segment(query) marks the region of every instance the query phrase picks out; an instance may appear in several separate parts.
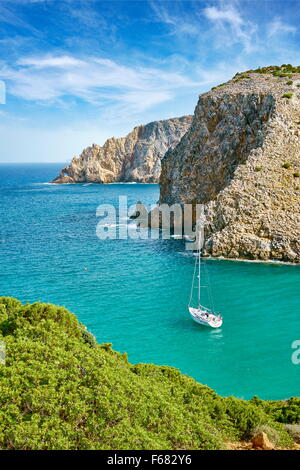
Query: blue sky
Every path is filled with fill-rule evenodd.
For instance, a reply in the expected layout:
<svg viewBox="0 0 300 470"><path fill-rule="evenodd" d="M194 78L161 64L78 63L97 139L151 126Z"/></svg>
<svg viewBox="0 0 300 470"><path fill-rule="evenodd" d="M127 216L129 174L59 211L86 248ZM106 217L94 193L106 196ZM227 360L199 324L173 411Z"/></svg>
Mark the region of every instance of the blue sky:
<svg viewBox="0 0 300 470"><path fill-rule="evenodd" d="M135 125L161 119L193 113L199 94L232 77L236 72L265 65L288 63L300 65L300 1L192 1L142 0L138 1L58 0L0 0L0 79L4 81L7 90L6 104L0 104L0 162L67 162L86 146L95 142L101 144L108 137L126 135Z"/></svg>

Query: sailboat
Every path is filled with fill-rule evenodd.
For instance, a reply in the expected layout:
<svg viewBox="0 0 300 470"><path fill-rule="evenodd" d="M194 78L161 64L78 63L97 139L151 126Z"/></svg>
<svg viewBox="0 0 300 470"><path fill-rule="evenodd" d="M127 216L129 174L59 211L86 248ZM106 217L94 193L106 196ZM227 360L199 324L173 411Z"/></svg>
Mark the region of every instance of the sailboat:
<svg viewBox="0 0 300 470"><path fill-rule="evenodd" d="M201 254L200 241L199 246L198 253L196 258L195 263L193 278L189 303L188 308L191 316L193 320L199 324L213 328L218 328L222 326L223 320L221 315L208 308L201 305ZM197 308L191 306L193 298L194 287L196 274L197 270L197 263L198 265L198 297Z"/></svg>

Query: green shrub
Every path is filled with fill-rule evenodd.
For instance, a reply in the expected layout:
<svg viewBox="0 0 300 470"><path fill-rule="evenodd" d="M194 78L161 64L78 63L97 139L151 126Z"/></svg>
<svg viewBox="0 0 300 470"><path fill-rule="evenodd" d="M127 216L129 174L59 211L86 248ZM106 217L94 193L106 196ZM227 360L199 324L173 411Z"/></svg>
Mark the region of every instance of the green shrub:
<svg viewBox="0 0 300 470"><path fill-rule="evenodd" d="M256 168L255 166L255 171L258 172L260 172L263 168L259 166L257 166Z"/></svg>
<svg viewBox="0 0 300 470"><path fill-rule="evenodd" d="M218 88L223 86L227 84L226 83L222 83L218 85L214 87L213 86L211 90L213 90L218 89Z"/></svg>
<svg viewBox="0 0 300 470"><path fill-rule="evenodd" d="M6 344L6 364L0 366L0 449L82 450L99 449L223 449L226 441L248 438L256 427L266 425L279 434L279 442L287 446L292 442L281 421L299 419L300 401L292 399L288 402L266 402L256 398L250 401L229 397L220 397L213 390L180 373L177 369L146 364L130 365L126 356L113 350L110 343L99 345L93 336L77 321L76 317L64 308L49 304L38 303L23 305L14 298L0 297L0 338Z"/></svg>
<svg viewBox="0 0 300 470"><path fill-rule="evenodd" d="M248 79L252 78L246 73L242 73L244 74L239 75L241 74L238 74L234 77L238 77L233 80L236 82L237 82L241 80Z"/></svg>
<svg viewBox="0 0 300 470"><path fill-rule="evenodd" d="M295 172L294 171L293 176L296 178L300 177L300 173L299 172Z"/></svg>
<svg viewBox="0 0 300 470"><path fill-rule="evenodd" d="M275 76L288 76L292 77L293 72L294 73L300 73L300 66L294 66L290 64L282 64L281 66L277 66L273 65L265 67L261 67L257 69L249 71L247 72L251 72L263 74L268 74L266 73L272 74Z"/></svg>
<svg viewBox="0 0 300 470"><path fill-rule="evenodd" d="M271 401L267 402L254 397L251 401L251 403L254 403L258 406L262 407L268 415L269 415L276 421L282 423L300 423L300 398L294 397L284 401Z"/></svg>
<svg viewBox="0 0 300 470"><path fill-rule="evenodd" d="M282 168L288 169L293 165L291 163L287 162L285 162L282 166Z"/></svg>
<svg viewBox="0 0 300 470"><path fill-rule="evenodd" d="M293 85L293 81L291 80L290 80L285 83L288 85Z"/></svg>
<svg viewBox="0 0 300 470"><path fill-rule="evenodd" d="M282 98L286 98L291 99L293 97L293 93L286 93L282 95Z"/></svg>
<svg viewBox="0 0 300 470"><path fill-rule="evenodd" d="M289 77L289 74L282 72L278 71L276 71L272 73L274 74L272 75L282 78Z"/></svg>

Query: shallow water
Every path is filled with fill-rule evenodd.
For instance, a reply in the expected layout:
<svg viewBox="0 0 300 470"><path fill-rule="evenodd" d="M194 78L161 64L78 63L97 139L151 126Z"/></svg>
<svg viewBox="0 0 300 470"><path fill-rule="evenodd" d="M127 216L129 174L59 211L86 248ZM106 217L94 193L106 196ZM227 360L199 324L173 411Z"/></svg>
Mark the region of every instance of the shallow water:
<svg viewBox="0 0 300 470"><path fill-rule="evenodd" d="M94 333L100 342L112 342L114 349L128 353L130 362L150 362L178 367L181 371L210 386L223 395L233 395L245 398L257 395L263 398L276 399L299 395L300 385L300 366L292 363L292 341L300 339L299 300L300 266L295 266L208 260L206 264L211 282L215 307L225 318L221 329L213 330L202 327L192 321L187 310L194 260L192 254L186 251L184 243L179 239L163 240L99 240L96 235L96 227L100 219L96 215L97 206L104 203L117 204L119 195L126 195L130 205L140 199L147 204L155 203L159 192L158 185L123 184L103 185L68 185L62 186L43 184L56 176L61 165L0 166L1 221L0 242L1 265L0 294L14 296L24 301L45 301L67 306Z"/></svg>

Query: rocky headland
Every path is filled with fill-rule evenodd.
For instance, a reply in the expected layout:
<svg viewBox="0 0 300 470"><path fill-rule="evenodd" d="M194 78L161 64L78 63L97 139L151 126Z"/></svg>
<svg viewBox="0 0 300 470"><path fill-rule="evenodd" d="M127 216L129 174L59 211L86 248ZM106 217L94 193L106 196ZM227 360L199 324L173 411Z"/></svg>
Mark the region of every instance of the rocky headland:
<svg viewBox="0 0 300 470"><path fill-rule="evenodd" d="M103 146L95 144L85 149L78 158L74 157L69 166L62 169L59 176L51 182L59 184L88 182L97 183L126 182L153 183L158 183L161 170L161 159L168 149L175 147L182 137L187 132L192 120L192 116L182 116L184 117L175 118L159 121L155 121L148 124L135 127L126 137L118 138L113 137L107 140Z"/></svg>
<svg viewBox="0 0 300 470"><path fill-rule="evenodd" d="M238 74L231 80L200 96L191 127L176 147L168 151L162 161L160 203L178 203L203 204L206 218L204 254L208 256L245 259L276 260L300 263L300 67L284 65L280 67L268 67Z"/></svg>

